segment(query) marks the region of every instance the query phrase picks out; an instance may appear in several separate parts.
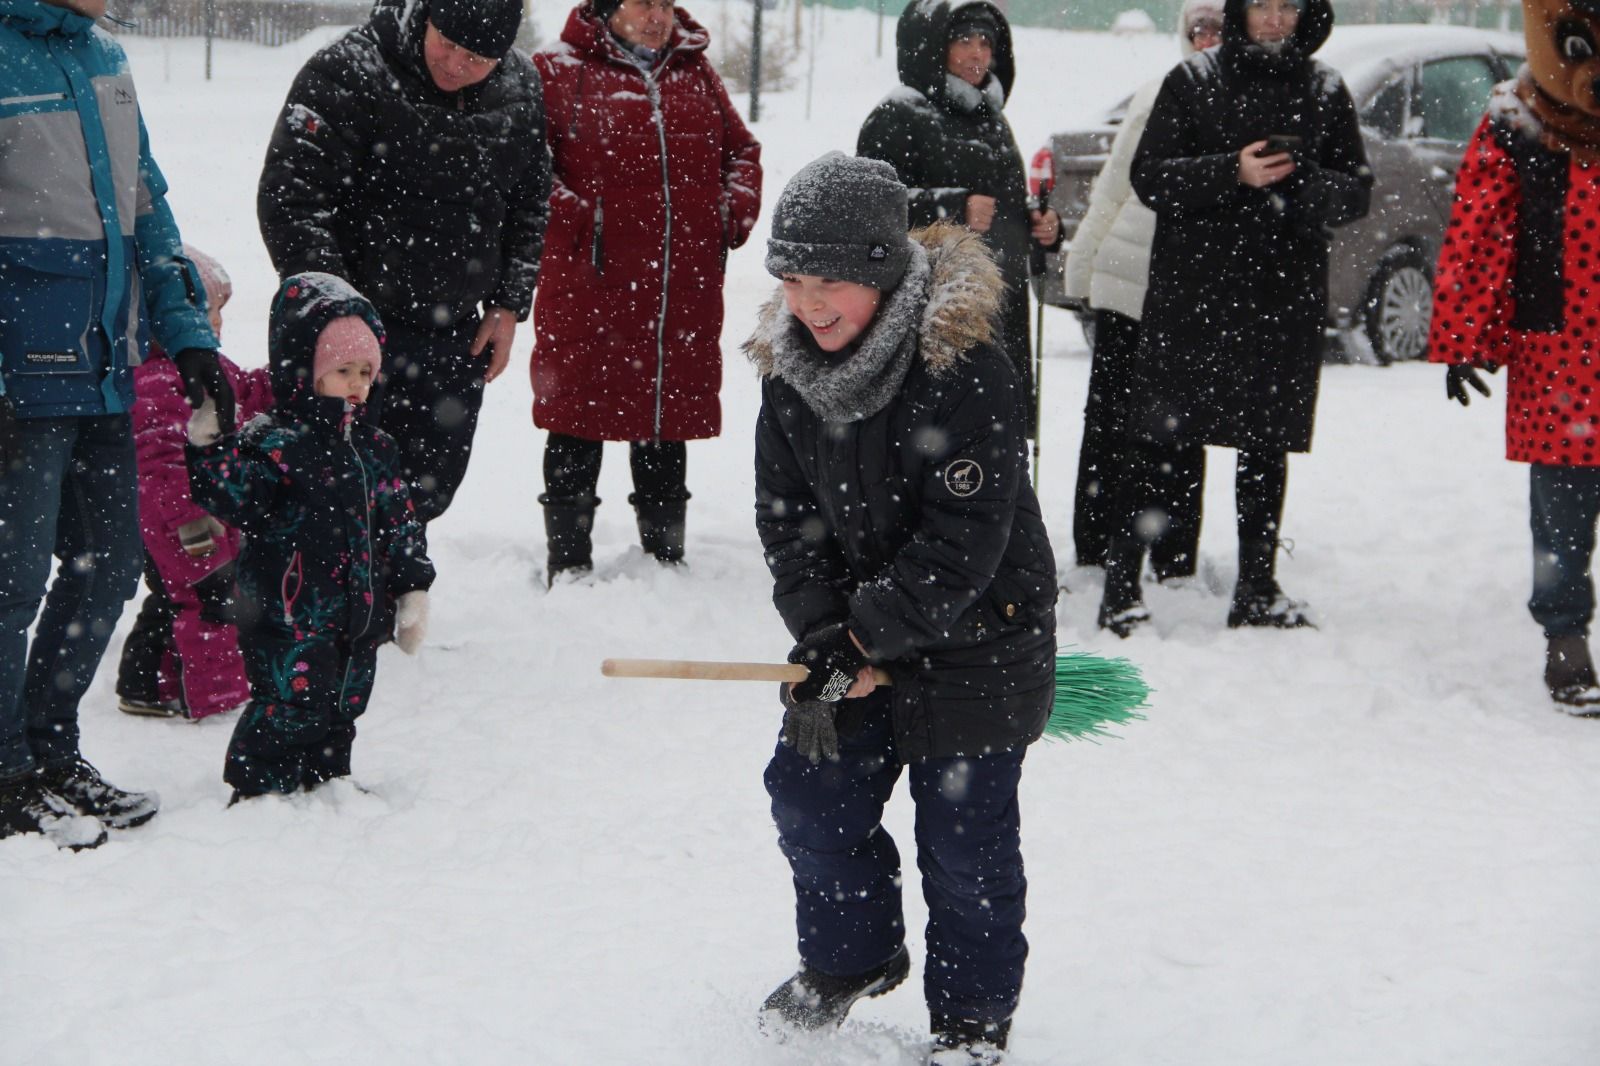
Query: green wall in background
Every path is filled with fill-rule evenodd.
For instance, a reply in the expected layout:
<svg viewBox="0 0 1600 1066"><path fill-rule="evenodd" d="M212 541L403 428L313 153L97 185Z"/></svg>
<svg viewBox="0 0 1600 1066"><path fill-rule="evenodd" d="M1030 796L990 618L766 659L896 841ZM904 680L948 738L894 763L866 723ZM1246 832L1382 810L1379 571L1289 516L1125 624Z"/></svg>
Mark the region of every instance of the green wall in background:
<svg viewBox="0 0 1600 1066"><path fill-rule="evenodd" d="M1160 31L1175 26L1181 0L994 0L1013 23L1019 25L1106 31L1121 12L1137 8L1149 14ZM1436 4L1414 0L1333 0L1338 20L1348 22L1427 22L1439 11ZM1459 2L1448 5L1449 22L1497 29L1501 24L1502 13L1510 30L1521 31L1521 3L1506 4L1503 9L1494 3ZM879 10L880 0L823 0L833 7ZM881 0L886 17L897 18L908 0Z"/></svg>

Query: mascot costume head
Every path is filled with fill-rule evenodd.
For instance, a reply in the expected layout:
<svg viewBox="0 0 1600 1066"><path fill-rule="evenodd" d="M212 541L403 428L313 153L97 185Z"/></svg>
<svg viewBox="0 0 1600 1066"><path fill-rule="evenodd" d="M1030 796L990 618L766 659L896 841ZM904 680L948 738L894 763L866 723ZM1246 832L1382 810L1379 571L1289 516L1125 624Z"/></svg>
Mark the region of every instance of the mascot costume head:
<svg viewBox="0 0 1600 1066"><path fill-rule="evenodd" d="M1542 124L1541 139L1550 149L1572 152L1600 163L1600 0L1522 0L1528 64L1518 78L1516 93Z"/></svg>

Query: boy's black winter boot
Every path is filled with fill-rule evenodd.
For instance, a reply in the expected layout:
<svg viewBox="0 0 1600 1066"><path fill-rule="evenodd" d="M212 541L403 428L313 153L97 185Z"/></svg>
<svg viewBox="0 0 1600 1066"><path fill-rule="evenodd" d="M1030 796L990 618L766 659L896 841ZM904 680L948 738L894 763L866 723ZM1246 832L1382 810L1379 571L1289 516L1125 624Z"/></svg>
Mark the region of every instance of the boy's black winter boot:
<svg viewBox="0 0 1600 1066"><path fill-rule="evenodd" d="M1239 576L1227 620L1229 628L1250 627L1286 628L1315 627L1304 603L1290 599L1280 589L1275 579L1276 540L1241 542L1239 549Z"/></svg>
<svg viewBox="0 0 1600 1066"><path fill-rule="evenodd" d="M1111 631L1121 638L1127 638L1139 626L1150 620L1150 613L1142 601L1141 572L1144 559L1144 544L1136 538L1119 537L1114 539L1106 555L1104 591L1097 619L1098 627Z"/></svg>
<svg viewBox="0 0 1600 1066"><path fill-rule="evenodd" d="M848 976L829 975L805 966L771 993L762 1005L761 1020L763 1028L791 1028L808 1031L839 1025L857 1000L884 995L905 980L910 968L909 953L903 944L888 961L866 972Z"/></svg>
<svg viewBox="0 0 1600 1066"><path fill-rule="evenodd" d="M634 505L641 544L645 551L663 563L676 565L683 561L685 548L687 495L680 499L661 499L636 493L629 496L629 503Z"/></svg>
<svg viewBox="0 0 1600 1066"><path fill-rule="evenodd" d="M995 1066L1003 1062L1011 1023L1009 1019L996 1022L986 1022L935 1015L931 1025L934 1041L928 1062L930 1066Z"/></svg>
<svg viewBox="0 0 1600 1066"><path fill-rule="evenodd" d="M547 588L563 575L578 575L592 571L592 542L591 535L596 507L601 501L596 497L554 498L542 493L538 499L543 506L548 555Z"/></svg>
<svg viewBox="0 0 1600 1066"><path fill-rule="evenodd" d="M112 829L132 828L148 822L158 813L160 800L156 792L136 792L120 789L106 781L92 765L80 757L73 762L51 767L42 767L36 772L43 787L69 804L80 814L93 816Z"/></svg>
<svg viewBox="0 0 1600 1066"><path fill-rule="evenodd" d="M1579 634L1548 638L1545 671L1545 682L1552 698L1567 713L1580 716L1600 716L1600 688L1585 634Z"/></svg>
<svg viewBox="0 0 1600 1066"><path fill-rule="evenodd" d="M108 839L105 827L95 818L82 815L70 803L46 789L36 772L30 770L23 774L0 782L0 839L21 834L43 835L59 848L78 850L97 847Z"/></svg>

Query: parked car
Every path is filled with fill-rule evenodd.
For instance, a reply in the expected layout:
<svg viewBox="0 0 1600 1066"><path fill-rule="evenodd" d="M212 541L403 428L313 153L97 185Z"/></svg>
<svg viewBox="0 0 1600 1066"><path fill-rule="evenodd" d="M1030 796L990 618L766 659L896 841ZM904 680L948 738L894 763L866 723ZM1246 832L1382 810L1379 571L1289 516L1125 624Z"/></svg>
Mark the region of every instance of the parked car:
<svg viewBox="0 0 1600 1066"><path fill-rule="evenodd" d="M1330 257L1329 328L1362 330L1380 364L1421 358L1426 352L1433 268L1452 203L1455 171L1495 84L1512 76L1525 58L1521 35L1461 27L1421 25L1338 26L1317 58L1341 72L1356 105L1375 182L1369 216L1336 230ZM1069 239L1086 212L1090 188L1105 160L1130 97L1113 107L1099 126L1058 132L1035 157L1031 177L1055 182L1049 200L1064 221ZM1063 252L1049 256L1047 272L1033 283L1041 301L1068 308L1063 287Z"/></svg>

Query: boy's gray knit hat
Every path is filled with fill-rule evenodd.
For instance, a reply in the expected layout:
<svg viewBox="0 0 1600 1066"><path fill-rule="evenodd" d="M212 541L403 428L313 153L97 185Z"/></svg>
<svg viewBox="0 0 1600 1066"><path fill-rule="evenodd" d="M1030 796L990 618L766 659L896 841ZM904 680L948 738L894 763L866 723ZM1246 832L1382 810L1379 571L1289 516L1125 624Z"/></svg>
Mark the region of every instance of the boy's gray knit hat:
<svg viewBox="0 0 1600 1066"><path fill-rule="evenodd" d="M775 206L765 265L772 275L805 274L852 282L887 291L897 286L910 260L908 193L891 164L832 151L806 165L787 183Z"/></svg>

